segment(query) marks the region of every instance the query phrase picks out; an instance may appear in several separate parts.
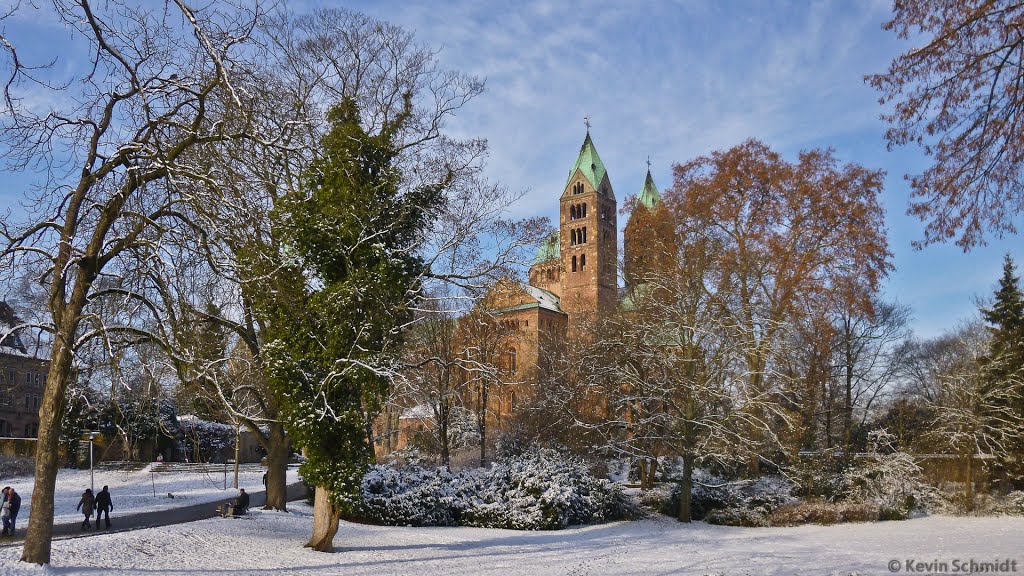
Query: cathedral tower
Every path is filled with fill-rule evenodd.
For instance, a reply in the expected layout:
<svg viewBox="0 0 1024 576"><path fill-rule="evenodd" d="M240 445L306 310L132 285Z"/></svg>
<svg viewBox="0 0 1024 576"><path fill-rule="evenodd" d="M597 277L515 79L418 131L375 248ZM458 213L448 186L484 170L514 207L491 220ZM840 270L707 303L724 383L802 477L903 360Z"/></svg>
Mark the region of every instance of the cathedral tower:
<svg viewBox="0 0 1024 576"><path fill-rule="evenodd" d="M588 130L560 200L560 258L562 267L561 286L561 308L570 315L570 323L581 316L592 316L613 310L617 302L617 247L616 200L606 169L595 148Z"/></svg>
<svg viewBox="0 0 1024 576"><path fill-rule="evenodd" d="M648 167L645 181L628 220L624 232L624 243L623 274L627 287L634 288L651 280L651 274L662 274L669 271L675 262L677 246L672 218L660 195Z"/></svg>

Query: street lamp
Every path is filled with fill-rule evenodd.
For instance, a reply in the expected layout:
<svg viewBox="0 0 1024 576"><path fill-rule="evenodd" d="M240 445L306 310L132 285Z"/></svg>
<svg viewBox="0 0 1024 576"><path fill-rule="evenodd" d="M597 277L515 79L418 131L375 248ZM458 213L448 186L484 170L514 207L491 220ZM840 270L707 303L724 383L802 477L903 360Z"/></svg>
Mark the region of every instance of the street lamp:
<svg viewBox="0 0 1024 576"><path fill-rule="evenodd" d="M90 448L89 452L90 466L90 491L95 494L94 485L94 469L93 450L95 438L98 436L98 432L92 431L89 434L89 444Z"/></svg>

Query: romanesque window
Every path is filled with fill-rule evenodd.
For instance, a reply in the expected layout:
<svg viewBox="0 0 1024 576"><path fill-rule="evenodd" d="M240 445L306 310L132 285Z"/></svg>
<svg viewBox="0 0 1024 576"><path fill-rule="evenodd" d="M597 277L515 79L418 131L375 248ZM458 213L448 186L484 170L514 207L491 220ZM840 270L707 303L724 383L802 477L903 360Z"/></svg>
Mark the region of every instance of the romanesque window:
<svg viewBox="0 0 1024 576"><path fill-rule="evenodd" d="M573 187L573 194L577 194L575 195L582 194L584 191L584 186L582 182L577 182Z"/></svg>
<svg viewBox="0 0 1024 576"><path fill-rule="evenodd" d="M585 270L586 261L585 254L584 254L580 256L580 271Z"/></svg>
<svg viewBox="0 0 1024 576"><path fill-rule="evenodd" d="M584 217L584 219L587 215L587 204L584 203L582 206L582 217Z"/></svg>
<svg viewBox="0 0 1024 576"><path fill-rule="evenodd" d="M572 260L572 272L576 272L577 270L577 257L573 255Z"/></svg>
<svg viewBox="0 0 1024 576"><path fill-rule="evenodd" d="M510 348L507 353L507 363L510 373L515 373L517 369L517 354L515 348Z"/></svg>

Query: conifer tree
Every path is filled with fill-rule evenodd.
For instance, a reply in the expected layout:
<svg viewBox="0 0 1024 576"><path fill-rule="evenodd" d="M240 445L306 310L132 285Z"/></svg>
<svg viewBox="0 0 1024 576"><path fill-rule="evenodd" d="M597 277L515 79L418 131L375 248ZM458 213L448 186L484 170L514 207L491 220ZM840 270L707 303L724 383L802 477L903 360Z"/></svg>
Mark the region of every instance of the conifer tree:
<svg viewBox="0 0 1024 576"><path fill-rule="evenodd" d="M270 380L282 401L288 433L309 457L300 470L305 480L316 487L313 534L307 546L331 552L340 517L356 499L364 470L373 461L370 426L388 389L389 375L393 372L404 326L412 320L411 307L415 300L424 266L415 249L422 238L431 214L441 200L440 188L417 188L401 191L401 175L395 164L398 153L393 136L411 116L412 104L408 97L404 112L372 135L365 130L355 101L347 97L329 112L330 131L321 140L321 156L303 180L302 189L285 197L274 209L275 235L292 259L268 273L269 280L259 300L269 325L267 351Z"/></svg>
<svg viewBox="0 0 1024 576"><path fill-rule="evenodd" d="M999 373L1004 377L1007 373L1020 369L1024 355L1021 350L1024 346L1024 296L1021 292L1019 281L1012 258L1007 254L1004 258L1003 272L991 307L981 309L991 335L990 349L990 359L1000 365Z"/></svg>
<svg viewBox="0 0 1024 576"><path fill-rule="evenodd" d="M981 309L990 336L988 353L981 361L985 387L999 389L1004 404L997 407L1002 415L1000 420L1013 420L1004 424L1017 429L1024 427L1024 390L1021 384L1024 379L1024 299L1020 287L1020 280L1011 257L1008 253L1004 258L1003 272L998 284L991 307ZM1024 446L1019 446L997 462L994 475L1015 483L1024 483Z"/></svg>

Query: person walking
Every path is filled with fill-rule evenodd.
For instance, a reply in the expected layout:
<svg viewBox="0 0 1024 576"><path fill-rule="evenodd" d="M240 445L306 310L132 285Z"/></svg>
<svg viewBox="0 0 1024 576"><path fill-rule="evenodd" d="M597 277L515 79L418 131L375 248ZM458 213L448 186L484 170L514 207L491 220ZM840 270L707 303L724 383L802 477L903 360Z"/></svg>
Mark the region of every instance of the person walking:
<svg viewBox="0 0 1024 576"><path fill-rule="evenodd" d="M105 518L105 528L109 529L111 525L109 513L113 510L113 507L111 497L107 486L105 485L95 498L96 516L97 516L96 525L97 531L100 527L101 518Z"/></svg>
<svg viewBox="0 0 1024 576"><path fill-rule="evenodd" d="M2 536L7 536L9 532L11 502L6 499L6 494L7 488L3 488L3 497L2 504L0 504L0 519L3 525L2 532Z"/></svg>
<svg viewBox="0 0 1024 576"><path fill-rule="evenodd" d="M83 530L91 528L90 519L92 515L95 502L95 499L91 489L86 489L83 493L76 509L81 511L85 517L81 526Z"/></svg>
<svg viewBox="0 0 1024 576"><path fill-rule="evenodd" d="M3 518L3 526L2 535L13 535L15 530L15 524L16 518L20 509L21 498L14 488L9 486L2 489L2 504L3 508L0 514Z"/></svg>

